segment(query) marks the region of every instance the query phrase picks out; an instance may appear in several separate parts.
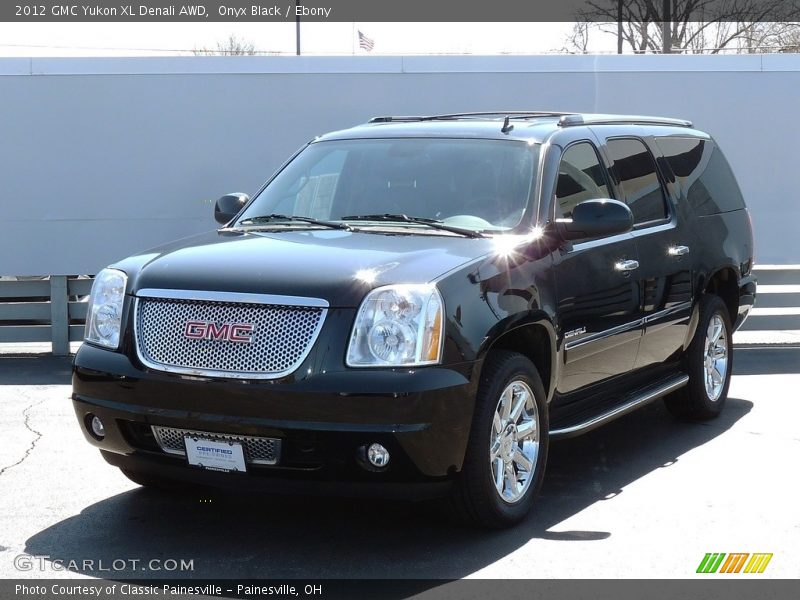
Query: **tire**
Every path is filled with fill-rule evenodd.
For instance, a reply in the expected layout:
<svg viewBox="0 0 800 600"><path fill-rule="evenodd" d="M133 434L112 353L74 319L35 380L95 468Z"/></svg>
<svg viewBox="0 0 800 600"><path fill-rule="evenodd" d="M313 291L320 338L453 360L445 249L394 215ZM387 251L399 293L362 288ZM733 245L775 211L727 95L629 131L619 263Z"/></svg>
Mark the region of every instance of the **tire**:
<svg viewBox="0 0 800 600"><path fill-rule="evenodd" d="M530 511L543 481L548 449L548 414L544 387L535 366L523 355L509 351L495 351L489 357L483 369L476 399L474 416L464 463L450 498L450 505L458 519L483 527L497 529L511 526L523 520ZM523 394L530 396L521 411L509 408L505 424L502 415L506 400L521 402ZM530 466L527 470L521 463L526 459ZM498 472L503 482L495 483ZM490 464L492 455L498 456ZM497 413L499 425L494 420ZM512 472L507 471L510 462Z"/></svg>
<svg viewBox="0 0 800 600"><path fill-rule="evenodd" d="M697 328L686 355L689 380L686 386L664 398L667 409L677 418L685 420L706 420L718 417L724 407L728 392L733 364L732 330L728 308L719 296L707 293L700 301L699 316ZM717 327L721 324L723 328L719 338L713 339ZM718 373L721 377L712 376L712 372Z"/></svg>

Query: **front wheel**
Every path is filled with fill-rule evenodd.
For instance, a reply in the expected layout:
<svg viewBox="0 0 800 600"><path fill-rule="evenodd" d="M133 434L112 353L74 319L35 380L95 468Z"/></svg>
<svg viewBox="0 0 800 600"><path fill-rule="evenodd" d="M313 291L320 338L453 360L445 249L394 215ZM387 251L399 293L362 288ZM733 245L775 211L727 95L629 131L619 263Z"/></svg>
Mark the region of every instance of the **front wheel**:
<svg viewBox="0 0 800 600"><path fill-rule="evenodd" d="M464 464L451 498L457 514L463 519L484 527L497 528L510 526L523 520L531 509L543 480L548 448L548 417L544 387L535 366L523 355L507 351L496 351L490 355L484 367L478 391L472 428Z"/></svg>
<svg viewBox="0 0 800 600"><path fill-rule="evenodd" d="M686 355L689 378L688 385L665 397L665 404L671 413L680 419L703 420L717 417L723 409L728 393L733 363L732 329L728 309L720 297L708 293L700 301L698 326Z"/></svg>

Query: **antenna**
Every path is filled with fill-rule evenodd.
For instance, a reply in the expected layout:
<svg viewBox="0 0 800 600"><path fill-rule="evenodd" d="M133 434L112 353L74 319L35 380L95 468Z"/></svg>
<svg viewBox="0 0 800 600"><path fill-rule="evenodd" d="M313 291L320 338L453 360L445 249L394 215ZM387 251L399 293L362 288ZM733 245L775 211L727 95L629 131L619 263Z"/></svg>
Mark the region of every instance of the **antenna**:
<svg viewBox="0 0 800 600"><path fill-rule="evenodd" d="M505 134L509 133L510 131L514 129L514 125L510 124L510 117L506 115L503 125L501 129L501 132Z"/></svg>

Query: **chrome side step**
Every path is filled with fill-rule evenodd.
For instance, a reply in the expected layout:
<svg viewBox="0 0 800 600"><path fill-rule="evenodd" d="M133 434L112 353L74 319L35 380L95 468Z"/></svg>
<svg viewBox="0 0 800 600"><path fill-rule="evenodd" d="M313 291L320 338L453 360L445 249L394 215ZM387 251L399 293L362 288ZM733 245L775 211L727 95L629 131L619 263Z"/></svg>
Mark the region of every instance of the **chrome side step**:
<svg viewBox="0 0 800 600"><path fill-rule="evenodd" d="M635 410L687 384L689 377L685 373L674 377L648 391L643 392L618 406L605 413L596 416L586 421L563 428L551 430L549 435L551 439L563 439L576 436L587 432Z"/></svg>

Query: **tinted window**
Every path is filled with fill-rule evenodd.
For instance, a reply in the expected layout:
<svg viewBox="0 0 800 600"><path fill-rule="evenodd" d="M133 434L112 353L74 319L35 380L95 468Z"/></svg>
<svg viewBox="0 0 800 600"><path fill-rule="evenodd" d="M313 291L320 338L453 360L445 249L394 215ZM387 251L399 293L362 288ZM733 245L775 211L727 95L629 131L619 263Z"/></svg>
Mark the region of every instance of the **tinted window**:
<svg viewBox="0 0 800 600"><path fill-rule="evenodd" d="M721 151L713 142L689 138L658 138L657 143L695 213L701 215L715 214L744 208L744 201L730 167Z"/></svg>
<svg viewBox="0 0 800 600"><path fill-rule="evenodd" d="M575 205L585 200L597 198L610 198L604 170L600 164L594 147L589 142L582 142L569 147L563 155L560 163L555 195L563 217L570 218Z"/></svg>
<svg viewBox="0 0 800 600"><path fill-rule="evenodd" d="M619 180L624 199L632 211L635 224L665 219L668 215L665 198L660 181L657 175L654 159L642 141L634 139L612 139L607 142L609 153Z"/></svg>
<svg viewBox="0 0 800 600"><path fill-rule="evenodd" d="M277 213L341 221L345 216L396 213L440 220L451 225L479 230L506 230L518 225L528 205L539 147L522 142L473 139L403 139L365 139L319 142L311 144L277 175L244 212L242 219Z"/></svg>

